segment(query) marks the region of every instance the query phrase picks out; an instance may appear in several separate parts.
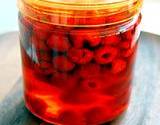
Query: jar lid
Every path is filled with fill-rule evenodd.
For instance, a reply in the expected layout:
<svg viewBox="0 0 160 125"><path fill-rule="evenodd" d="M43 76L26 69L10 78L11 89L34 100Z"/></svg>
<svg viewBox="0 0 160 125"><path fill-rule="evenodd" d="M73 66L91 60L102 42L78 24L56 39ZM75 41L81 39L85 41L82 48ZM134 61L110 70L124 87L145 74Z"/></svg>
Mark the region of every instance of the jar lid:
<svg viewBox="0 0 160 125"><path fill-rule="evenodd" d="M108 25L120 23L131 19L140 11L142 4L142 0L18 0L18 5L22 14L31 18L35 20L37 20L44 23L48 23L57 25L72 26L74 25L79 26L91 26Z"/></svg>

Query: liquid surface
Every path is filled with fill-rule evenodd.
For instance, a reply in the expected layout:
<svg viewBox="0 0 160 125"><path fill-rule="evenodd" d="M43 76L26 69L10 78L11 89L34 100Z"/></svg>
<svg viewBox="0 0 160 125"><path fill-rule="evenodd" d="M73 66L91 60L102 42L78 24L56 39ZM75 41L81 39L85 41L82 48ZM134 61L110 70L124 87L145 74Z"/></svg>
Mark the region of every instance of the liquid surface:
<svg viewBox="0 0 160 125"><path fill-rule="evenodd" d="M127 109L128 106L131 89L133 67L134 63L138 37L138 28L139 20L127 29L125 31L110 35L106 35L103 31L107 28L91 28L63 27L46 24L27 19L27 18L20 15L20 36L23 67L25 98L26 105L31 112L40 118L48 122L57 124L68 125L97 125L114 119Z"/></svg>

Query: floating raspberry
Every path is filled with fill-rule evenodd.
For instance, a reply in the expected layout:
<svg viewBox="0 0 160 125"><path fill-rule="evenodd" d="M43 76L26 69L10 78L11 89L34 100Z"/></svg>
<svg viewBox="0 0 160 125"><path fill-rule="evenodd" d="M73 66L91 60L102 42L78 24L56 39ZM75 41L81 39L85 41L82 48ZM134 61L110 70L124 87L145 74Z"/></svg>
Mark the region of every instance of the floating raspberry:
<svg viewBox="0 0 160 125"><path fill-rule="evenodd" d="M78 64L85 64L91 61L93 57L93 54L90 50L86 49L81 49L71 48L68 52L68 57L74 62Z"/></svg>
<svg viewBox="0 0 160 125"><path fill-rule="evenodd" d="M130 97L131 91L131 84L127 85L129 86L123 87L123 89L121 90L116 89L118 90L114 93L118 92L120 93L115 94L116 96L115 95L116 99L115 97L115 102L117 106L128 105Z"/></svg>
<svg viewBox="0 0 160 125"><path fill-rule="evenodd" d="M75 111L77 110L73 111L72 109L67 109L69 110L62 111L59 116L58 121L62 122L61 123L61 124L66 125L85 125L82 118L81 119L78 112Z"/></svg>
<svg viewBox="0 0 160 125"><path fill-rule="evenodd" d="M52 52L50 51L39 50L39 52L37 49L36 53L38 61L43 61L50 62L51 64L52 60Z"/></svg>
<svg viewBox="0 0 160 125"><path fill-rule="evenodd" d="M74 67L75 66L67 57L63 56L58 56L54 58L53 59L53 64L56 69L60 71L66 72L67 71L71 71Z"/></svg>
<svg viewBox="0 0 160 125"><path fill-rule="evenodd" d="M82 65L79 69L77 73L79 74L77 75L83 78L94 77L92 78L99 76L101 72L100 70L100 66L98 64L94 64L90 63L88 64Z"/></svg>
<svg viewBox="0 0 160 125"><path fill-rule="evenodd" d="M106 110L106 108L102 107L101 107L95 107L91 109L87 112L86 111L85 117L86 115L86 121L87 119L86 124L89 125L98 125L102 123L105 123L107 118L108 120L109 118L110 112L105 112L109 110Z"/></svg>
<svg viewBox="0 0 160 125"><path fill-rule="evenodd" d="M41 50L47 51L50 50L45 41L42 40L37 37L38 36L33 35L32 38L32 42L36 49L36 50L40 51Z"/></svg>
<svg viewBox="0 0 160 125"><path fill-rule="evenodd" d="M117 35L113 35L109 36L106 36L103 40L102 44L105 45L114 45L118 44L121 40L121 38Z"/></svg>
<svg viewBox="0 0 160 125"><path fill-rule="evenodd" d="M121 35L124 40L132 41L134 37L135 33L134 28L133 26L132 28L122 33Z"/></svg>
<svg viewBox="0 0 160 125"><path fill-rule="evenodd" d="M90 103L95 101L95 98L91 96L94 96L90 94L92 93L85 93L81 91L79 87L75 87L75 88L65 91L67 90L65 90L61 97L61 99L64 103L68 104L66 103L71 104L75 104L73 105L78 104L78 105L81 104L90 104Z"/></svg>
<svg viewBox="0 0 160 125"><path fill-rule="evenodd" d="M125 92L124 91L128 90L131 86L132 81L131 83L132 76L129 76L129 79L128 76L119 76L115 77L115 78L112 82L112 84L108 84L110 85L104 87L104 94L113 96L118 97L116 96L122 97L119 95L123 95L121 94Z"/></svg>
<svg viewBox="0 0 160 125"><path fill-rule="evenodd" d="M86 43L89 44L90 47L95 47L99 45L101 41L101 38L99 37L97 32L93 30L74 30L70 32L71 36L72 40L73 38L73 44L75 48L83 48L81 47L85 46Z"/></svg>
<svg viewBox="0 0 160 125"><path fill-rule="evenodd" d="M48 46L53 49L55 49L57 51L63 52L68 50L70 48L70 44L67 37L65 35L53 33L49 38L47 41Z"/></svg>
<svg viewBox="0 0 160 125"><path fill-rule="evenodd" d="M102 84L103 84L102 80L98 79L100 78L94 77L87 77L83 79L80 81L80 88L82 91L89 92L94 91L95 92L101 90Z"/></svg>
<svg viewBox="0 0 160 125"><path fill-rule="evenodd" d="M120 44L120 47L123 49L129 49L131 46L131 42L133 41L128 41L130 40L126 41L122 41Z"/></svg>
<svg viewBox="0 0 160 125"><path fill-rule="evenodd" d="M64 92L64 88L66 90L68 90L72 88L76 85L77 81L77 77L74 75L69 75L65 73L61 73L56 71L53 75L52 78L52 85L54 85L59 88L61 88Z"/></svg>
<svg viewBox="0 0 160 125"><path fill-rule="evenodd" d="M112 73L117 74L125 70L127 66L127 65L126 61L125 61L121 59L117 59L113 61L112 66Z"/></svg>
<svg viewBox="0 0 160 125"><path fill-rule="evenodd" d="M137 43L135 46L129 49L125 50L124 49L121 53L122 57L123 57L127 58L131 56L135 53L136 53L137 47Z"/></svg>
<svg viewBox="0 0 160 125"><path fill-rule="evenodd" d="M106 46L101 48L97 50L96 50L94 58L97 63L102 64L107 64L112 62L117 55L118 54L118 50L116 48L108 46Z"/></svg>
<svg viewBox="0 0 160 125"><path fill-rule="evenodd" d="M44 114L47 108L47 105L44 100L41 99L36 97L33 95L29 94L25 94L25 98L26 102L30 104L29 107L29 109L30 107L32 111L38 114Z"/></svg>
<svg viewBox="0 0 160 125"><path fill-rule="evenodd" d="M49 38L50 33L53 29L53 26L51 25L38 22L34 22L33 25L34 23L33 27L33 31L34 35L36 35L39 39L45 41L43 40L47 40L48 36Z"/></svg>
<svg viewBox="0 0 160 125"><path fill-rule="evenodd" d="M52 64L45 61L40 61L39 63L34 65L34 66L36 73L44 75L48 75L52 74L55 70L52 66Z"/></svg>

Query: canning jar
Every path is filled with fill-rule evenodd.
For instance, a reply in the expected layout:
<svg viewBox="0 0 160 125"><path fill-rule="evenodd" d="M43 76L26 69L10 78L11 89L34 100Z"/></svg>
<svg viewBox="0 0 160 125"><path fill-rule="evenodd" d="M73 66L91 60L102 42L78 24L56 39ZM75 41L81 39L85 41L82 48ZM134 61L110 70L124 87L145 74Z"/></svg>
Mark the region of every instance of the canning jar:
<svg viewBox="0 0 160 125"><path fill-rule="evenodd" d="M110 121L116 118L127 109L129 102L130 95L132 87L132 81L133 69L140 31L139 26L141 19L141 12L142 0L18 0L19 12L20 42L21 49L23 73L25 103L27 108L36 116L50 123L64 125L96 125Z"/></svg>

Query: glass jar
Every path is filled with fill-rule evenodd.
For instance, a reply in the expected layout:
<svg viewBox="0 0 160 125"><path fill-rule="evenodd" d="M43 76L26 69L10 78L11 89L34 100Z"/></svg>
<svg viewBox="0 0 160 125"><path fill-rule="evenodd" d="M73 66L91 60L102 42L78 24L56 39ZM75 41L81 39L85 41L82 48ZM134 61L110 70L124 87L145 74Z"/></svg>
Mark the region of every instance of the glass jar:
<svg viewBox="0 0 160 125"><path fill-rule="evenodd" d="M25 102L26 106L33 114L47 122L55 124L68 125L96 125L110 121L117 117L127 109L129 101L132 85L132 79L133 69L140 31L139 26L141 19L140 11L141 11L142 0L62 0L18 0L19 11L20 43L22 56Z"/></svg>

